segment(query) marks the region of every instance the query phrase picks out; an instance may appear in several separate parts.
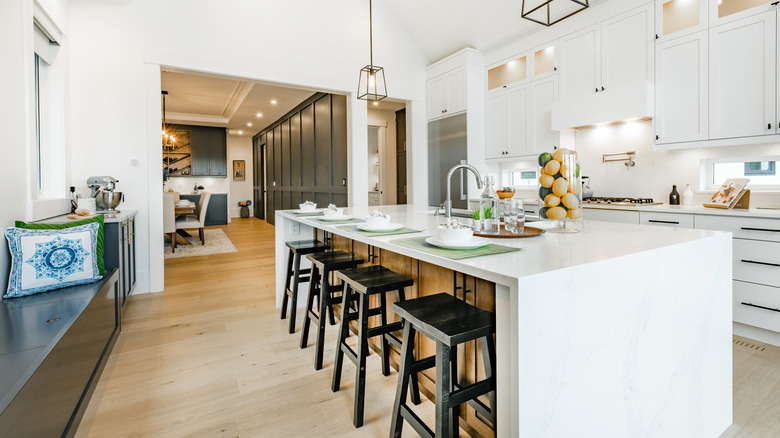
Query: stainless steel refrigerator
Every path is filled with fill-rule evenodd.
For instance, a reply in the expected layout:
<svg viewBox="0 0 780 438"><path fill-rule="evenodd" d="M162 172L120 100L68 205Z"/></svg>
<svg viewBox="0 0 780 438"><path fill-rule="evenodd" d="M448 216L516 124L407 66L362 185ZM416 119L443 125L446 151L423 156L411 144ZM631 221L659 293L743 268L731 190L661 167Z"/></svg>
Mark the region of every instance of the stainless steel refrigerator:
<svg viewBox="0 0 780 438"><path fill-rule="evenodd" d="M467 132L466 113L449 117L427 123L428 129L429 205L438 206L446 200L446 176L449 169L458 164L465 163L467 159ZM468 188L466 171L459 170L452 177L452 194L453 208L468 209Z"/></svg>

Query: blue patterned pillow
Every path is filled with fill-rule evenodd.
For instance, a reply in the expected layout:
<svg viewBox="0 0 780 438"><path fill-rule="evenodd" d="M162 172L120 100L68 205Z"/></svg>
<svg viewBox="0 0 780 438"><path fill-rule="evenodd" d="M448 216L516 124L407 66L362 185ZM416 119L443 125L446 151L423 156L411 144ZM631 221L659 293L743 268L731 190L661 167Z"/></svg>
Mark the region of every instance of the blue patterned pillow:
<svg viewBox="0 0 780 438"><path fill-rule="evenodd" d="M101 278L97 265L96 250L99 223L91 223L86 225L59 230L39 229L6 228L5 232L12 258L8 288L4 298L15 298L65 287L94 282Z"/></svg>

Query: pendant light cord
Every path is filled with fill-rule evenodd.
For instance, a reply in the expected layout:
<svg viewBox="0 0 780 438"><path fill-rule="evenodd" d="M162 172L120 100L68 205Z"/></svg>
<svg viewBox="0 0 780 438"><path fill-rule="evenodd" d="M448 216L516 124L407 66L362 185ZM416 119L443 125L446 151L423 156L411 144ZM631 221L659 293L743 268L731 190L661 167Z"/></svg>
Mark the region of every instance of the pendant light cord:
<svg viewBox="0 0 780 438"><path fill-rule="evenodd" d="M369 0L370 10L370 64L373 70L373 33L372 12L372 0Z"/></svg>

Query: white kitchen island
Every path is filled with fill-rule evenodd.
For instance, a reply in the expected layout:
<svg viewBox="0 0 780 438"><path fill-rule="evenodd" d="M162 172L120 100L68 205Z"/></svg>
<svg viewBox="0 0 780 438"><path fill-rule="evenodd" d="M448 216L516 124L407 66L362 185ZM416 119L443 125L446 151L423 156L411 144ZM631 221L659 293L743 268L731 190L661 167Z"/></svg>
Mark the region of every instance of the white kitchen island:
<svg viewBox="0 0 780 438"><path fill-rule="evenodd" d="M376 237L350 232L313 217L300 217L288 211L276 211L276 273L277 307L282 303L287 254L284 241L310 239L315 228L491 282L496 284L498 437L717 437L732 423L731 276L731 233L584 221L580 234L547 233L530 239L495 239L494 243L521 247L523 251L456 261L394 244L393 240L437 233L437 226L445 218L433 216L429 206L403 206L345 208L345 213L361 218L374 208L391 215L393 221L424 232ZM299 305L305 303L305 288L300 288Z"/></svg>

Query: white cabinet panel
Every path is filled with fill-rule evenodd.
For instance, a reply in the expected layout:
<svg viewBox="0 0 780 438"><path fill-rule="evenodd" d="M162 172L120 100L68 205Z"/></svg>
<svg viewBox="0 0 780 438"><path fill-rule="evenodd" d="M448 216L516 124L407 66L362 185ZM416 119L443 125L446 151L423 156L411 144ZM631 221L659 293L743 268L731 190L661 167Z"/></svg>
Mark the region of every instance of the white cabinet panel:
<svg viewBox="0 0 780 438"><path fill-rule="evenodd" d="M734 238L759 240L776 242L780 242L780 220L761 218L735 217L717 216L701 215L697 214L695 220L696 228L699 229L725 231L732 232Z"/></svg>
<svg viewBox="0 0 780 438"><path fill-rule="evenodd" d="M504 126L506 91L501 89L488 95L486 102L486 158L503 158L507 149L504 144L505 130Z"/></svg>
<svg viewBox="0 0 780 438"><path fill-rule="evenodd" d="M517 156L526 155L534 152L529 143L529 132L528 128L529 108L529 86L522 86L508 89L506 102L505 133L509 147L507 153L510 156Z"/></svg>
<svg viewBox="0 0 780 438"><path fill-rule="evenodd" d="M535 81L531 83L531 102L530 111L531 127L530 125L531 135L530 146L529 151L535 153L542 151L553 151L555 147L559 146L559 132L552 129L551 113L552 108L552 104L558 100L558 75Z"/></svg>
<svg viewBox="0 0 780 438"><path fill-rule="evenodd" d="M461 112L466 110L467 100L466 98L467 94L466 69L458 69L447 76L447 99L446 114L449 115L456 113Z"/></svg>
<svg viewBox="0 0 780 438"><path fill-rule="evenodd" d="M601 73L600 26L596 25L563 37L559 42L560 53L559 60L559 75L561 83L561 95L562 99L589 94L601 91Z"/></svg>
<svg viewBox="0 0 780 438"><path fill-rule="evenodd" d="M603 22L601 26L602 59L601 82L606 92L613 88L635 84L640 81L651 80L653 75L652 66L654 43L651 36L653 19L652 7L642 7L617 16Z"/></svg>
<svg viewBox="0 0 780 438"><path fill-rule="evenodd" d="M634 211L588 208L586 206L583 210L583 218L586 220L633 224L639 224L639 211Z"/></svg>
<svg viewBox="0 0 780 438"><path fill-rule="evenodd" d="M710 29L710 138L714 139L775 134L776 65L776 15L774 11L740 20Z"/></svg>
<svg viewBox="0 0 780 438"><path fill-rule="evenodd" d="M780 288L737 281L733 281L733 321L778 332L780 332Z"/></svg>
<svg viewBox="0 0 780 438"><path fill-rule="evenodd" d="M443 116L446 105L446 77L438 77L427 82L427 91L426 95L427 99L427 119L430 120Z"/></svg>
<svg viewBox="0 0 780 438"><path fill-rule="evenodd" d="M708 36L707 31L678 38L656 46L656 98L655 127L657 144L704 140L708 139Z"/></svg>
<svg viewBox="0 0 780 438"><path fill-rule="evenodd" d="M776 287L780 287L780 243L741 239L733 239L733 279L762 284Z"/></svg>
<svg viewBox="0 0 780 438"><path fill-rule="evenodd" d="M645 225L651 225L672 227L679 228L687 228L694 229L694 215L690 214L671 213L649 212L640 211L639 214L640 220L640 224Z"/></svg>
<svg viewBox="0 0 780 438"><path fill-rule="evenodd" d="M460 112L466 111L467 101L467 77L465 68L458 68L440 76L430 80L427 83L426 96L427 100L426 109L426 114L428 120L444 117L456 114Z"/></svg>

